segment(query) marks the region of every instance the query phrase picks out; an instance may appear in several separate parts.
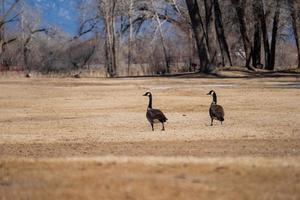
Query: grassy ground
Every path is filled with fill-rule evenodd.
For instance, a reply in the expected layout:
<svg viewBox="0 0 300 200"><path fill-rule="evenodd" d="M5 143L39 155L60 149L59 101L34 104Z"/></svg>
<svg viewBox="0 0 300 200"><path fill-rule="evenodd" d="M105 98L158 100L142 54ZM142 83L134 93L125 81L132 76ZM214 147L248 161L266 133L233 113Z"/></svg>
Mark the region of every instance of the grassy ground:
<svg viewBox="0 0 300 200"><path fill-rule="evenodd" d="M300 83L297 76L292 77L244 78L151 78L117 79L110 80L89 78L78 79L46 78L18 79L0 78L0 192L2 199L197 199L300 199ZM153 133L145 117L148 98L142 96L147 90L153 93L153 106L162 110L169 120L165 132L160 131L161 127L157 124ZM210 97L205 95L212 88L218 93L218 103L225 108L225 121L222 126L218 121L211 128L208 110L211 101Z"/></svg>

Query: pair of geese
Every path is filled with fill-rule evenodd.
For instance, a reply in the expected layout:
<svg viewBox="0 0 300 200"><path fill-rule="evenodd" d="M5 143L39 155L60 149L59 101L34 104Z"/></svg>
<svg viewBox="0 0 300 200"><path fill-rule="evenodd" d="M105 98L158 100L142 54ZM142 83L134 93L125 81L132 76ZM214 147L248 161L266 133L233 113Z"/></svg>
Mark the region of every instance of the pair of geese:
<svg viewBox="0 0 300 200"><path fill-rule="evenodd" d="M152 130L153 132L154 130L154 123L161 123L162 125L162 131L164 131L165 130L164 125L164 123L168 120L164 114L163 113L163 112L158 109L153 109L152 106L152 95L150 92L146 92L143 96L148 96L149 98L149 102L146 114L146 117L150 124L151 124ZM207 95L209 95L213 97L213 100L210 106L209 112L211 120L211 126L213 125L213 121L214 119L220 121L222 125L222 123L224 120L224 115L225 115L223 107L219 105L217 105L217 96L215 91L211 90Z"/></svg>

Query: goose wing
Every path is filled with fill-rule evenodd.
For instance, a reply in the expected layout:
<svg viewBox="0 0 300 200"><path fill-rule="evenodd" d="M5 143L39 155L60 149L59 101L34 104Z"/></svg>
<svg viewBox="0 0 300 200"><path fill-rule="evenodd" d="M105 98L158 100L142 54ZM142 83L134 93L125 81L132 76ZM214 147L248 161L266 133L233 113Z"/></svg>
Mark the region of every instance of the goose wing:
<svg viewBox="0 0 300 200"><path fill-rule="evenodd" d="M150 121L157 120L164 122L168 120L164 114L163 113L163 112L158 109L148 109L147 112L146 117L147 115L147 117Z"/></svg>
<svg viewBox="0 0 300 200"><path fill-rule="evenodd" d="M224 115L225 115L223 107L219 105L211 105L210 110L210 115L213 117L217 118L219 120L223 121L224 119Z"/></svg>

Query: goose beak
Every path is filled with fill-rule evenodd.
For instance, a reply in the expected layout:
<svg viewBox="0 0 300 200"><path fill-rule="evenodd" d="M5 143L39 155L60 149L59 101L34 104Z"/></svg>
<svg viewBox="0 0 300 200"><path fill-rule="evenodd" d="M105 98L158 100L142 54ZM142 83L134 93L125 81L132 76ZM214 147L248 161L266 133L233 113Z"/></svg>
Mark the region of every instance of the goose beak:
<svg viewBox="0 0 300 200"><path fill-rule="evenodd" d="M144 96L148 96L145 94L141 95Z"/></svg>
<svg viewBox="0 0 300 200"><path fill-rule="evenodd" d="M210 95L210 93L205 94L208 95Z"/></svg>

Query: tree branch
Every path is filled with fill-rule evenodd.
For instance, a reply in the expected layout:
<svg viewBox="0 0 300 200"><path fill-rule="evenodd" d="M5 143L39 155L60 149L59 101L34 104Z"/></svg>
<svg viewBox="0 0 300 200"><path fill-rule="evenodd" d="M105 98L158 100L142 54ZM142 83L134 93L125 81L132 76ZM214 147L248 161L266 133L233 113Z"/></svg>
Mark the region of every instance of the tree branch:
<svg viewBox="0 0 300 200"><path fill-rule="evenodd" d="M13 38L9 40L4 42L2 45L2 49L4 49L7 44L8 46L8 44L17 40L17 38Z"/></svg>
<svg viewBox="0 0 300 200"><path fill-rule="evenodd" d="M19 13L17 14L13 17L10 19L5 21L1 21L0 24L0 28L4 25L8 23L15 22L13 21L18 21L17 17L18 19L18 16L22 13Z"/></svg>
<svg viewBox="0 0 300 200"><path fill-rule="evenodd" d="M0 21L4 21L4 20L10 13L14 8L20 0L15 0L15 1L6 12L2 17Z"/></svg>
<svg viewBox="0 0 300 200"><path fill-rule="evenodd" d="M85 20L80 26L79 28L78 35L74 36L72 40L75 39L76 39L92 31L96 28L96 26L98 23L99 16L96 16L96 17ZM88 25L89 23L90 27L88 29L84 29L87 23Z"/></svg>

